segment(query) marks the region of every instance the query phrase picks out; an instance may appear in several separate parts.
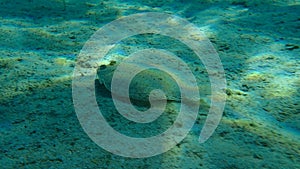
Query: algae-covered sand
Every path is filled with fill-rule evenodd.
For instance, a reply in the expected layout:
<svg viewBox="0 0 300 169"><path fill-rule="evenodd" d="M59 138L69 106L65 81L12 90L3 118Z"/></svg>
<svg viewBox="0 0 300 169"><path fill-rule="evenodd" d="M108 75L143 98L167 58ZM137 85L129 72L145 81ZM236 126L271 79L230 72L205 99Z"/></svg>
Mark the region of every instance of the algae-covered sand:
<svg viewBox="0 0 300 169"><path fill-rule="evenodd" d="M94 0L82 1L71 0L31 1L16 1L0 0L0 135L0 167L5 168L210 168L300 168L300 98L299 94L300 80L300 11L300 4L297 0L273 1L254 1L232 0L222 2L212 0L184 2L169 0L163 2L154 0L132 1L115 0L111 1L98 1ZM210 102L210 83L204 66L192 53L178 42L171 42L167 37L145 36L137 36L126 39L117 45L108 55L125 56L138 50L153 47L168 49L189 63L198 82L201 96L201 106L196 123L185 139L169 151L163 154L148 158L135 159L118 156L108 152L95 144L83 130L77 118L72 101L72 75L78 54L85 43L94 32L109 22L121 17L141 12L164 12L182 17L201 28L217 50L224 68L227 82L227 101L221 122L212 137L205 143L199 144L198 140L199 134L206 117ZM121 117L115 109L109 91L102 85L96 82L96 93L99 106L107 120L117 130L131 136L147 137L160 133L169 127L176 117L179 106L178 102L169 102L165 112L160 119L146 126L132 123ZM139 109L147 109L147 103L136 101L135 106Z"/></svg>

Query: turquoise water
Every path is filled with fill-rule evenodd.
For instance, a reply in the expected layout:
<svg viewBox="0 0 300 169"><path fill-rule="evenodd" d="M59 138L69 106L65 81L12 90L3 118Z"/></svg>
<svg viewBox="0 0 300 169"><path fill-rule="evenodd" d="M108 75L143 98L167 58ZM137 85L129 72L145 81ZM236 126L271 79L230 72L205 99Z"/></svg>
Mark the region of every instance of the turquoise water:
<svg viewBox="0 0 300 169"><path fill-rule="evenodd" d="M261 1L230 0L224 1L211 0L201 1L158 1L154 0L130 1L115 0L111 1L98 1L56 0L44 1L36 0L16 1L0 0L0 136L0 167L5 168L195 168L221 169L270 168L286 169L300 168L300 108L299 104L300 66L300 2L295 0L277 1L273 0ZM108 58L118 61L141 49L155 48L168 50L188 64L197 81L201 98L197 120L188 134L182 141L165 153L147 158L135 158L123 157L107 151L92 141L82 128L76 114L72 94L72 77L80 52L87 41L101 27L117 19L142 12L162 12L183 18L192 23L203 31L219 55L224 71L227 83L226 94L226 104L221 121L212 136L205 143L199 144L198 139L210 107L211 89L206 68L193 51L179 41L168 37L149 34L133 36L118 42L107 55ZM180 102L169 99L163 115L151 123L141 124L135 123L121 116L114 106L109 88L95 79L95 94L99 108L110 125L119 132L132 137L149 137L160 133L172 126L180 108ZM150 107L149 103L134 96L131 101L137 110L146 110ZM106 62L102 62L105 68L111 66ZM140 74L140 78L148 75Z"/></svg>

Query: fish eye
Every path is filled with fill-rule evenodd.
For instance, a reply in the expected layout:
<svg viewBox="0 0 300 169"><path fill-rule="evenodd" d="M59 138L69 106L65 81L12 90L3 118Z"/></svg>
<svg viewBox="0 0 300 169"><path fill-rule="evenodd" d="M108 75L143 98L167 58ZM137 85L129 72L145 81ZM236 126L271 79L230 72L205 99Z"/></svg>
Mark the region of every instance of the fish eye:
<svg viewBox="0 0 300 169"><path fill-rule="evenodd" d="M116 64L116 61L112 60L109 65L111 65L111 66Z"/></svg>
<svg viewBox="0 0 300 169"><path fill-rule="evenodd" d="M106 69L107 66L105 65L101 65L100 68L100 70L102 70Z"/></svg>

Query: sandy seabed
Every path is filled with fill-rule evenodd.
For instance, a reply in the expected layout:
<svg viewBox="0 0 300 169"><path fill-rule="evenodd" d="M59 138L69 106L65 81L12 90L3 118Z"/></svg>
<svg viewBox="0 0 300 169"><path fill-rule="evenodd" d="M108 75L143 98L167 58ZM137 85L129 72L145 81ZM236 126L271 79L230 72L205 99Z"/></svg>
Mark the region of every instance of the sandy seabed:
<svg viewBox="0 0 300 169"><path fill-rule="evenodd" d="M251 1L234 0L222 2L212 0L184 2L170 0L164 1L105 1L99 2L95 0L84 1L66 0L53 0L44 2L36 0L26 1L16 1L0 0L0 129L1 141L0 166L7 168L209 168L238 169L255 168L300 168L300 98L299 94L300 80L300 3L296 1ZM225 71L227 83L227 101L222 120L212 137L203 144L199 144L197 139L209 109L209 85L204 66L195 61L192 65L204 97L198 120L186 138L168 152L154 157L139 159L125 158L110 153L98 146L86 135L77 119L72 100L72 75L76 58L84 44L94 32L109 22L121 17L140 12L165 12L185 18L203 30L218 52ZM109 93L102 85L96 84L99 97L97 99L112 125L128 134L137 135L141 134L139 126L130 127L130 123L117 119L116 111L113 107ZM148 39L130 38L115 49L116 54L125 55L155 42L156 38ZM176 103L169 103L167 111L170 116L163 120L165 124L159 127L164 129L172 123ZM155 129L159 124L152 124L149 128ZM189 53L183 50L183 57Z"/></svg>

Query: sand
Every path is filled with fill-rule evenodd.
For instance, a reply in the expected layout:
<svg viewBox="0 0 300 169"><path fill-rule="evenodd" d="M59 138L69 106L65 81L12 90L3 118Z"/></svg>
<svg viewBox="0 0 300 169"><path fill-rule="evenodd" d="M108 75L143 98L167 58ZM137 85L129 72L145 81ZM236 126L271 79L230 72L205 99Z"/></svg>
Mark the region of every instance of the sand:
<svg viewBox="0 0 300 169"><path fill-rule="evenodd" d="M230 1L220 2L212 0L191 2L159 1L92 1L58 0L43 2L37 0L27 1L18 0L13 2L1 0L0 5L0 123L1 146L0 165L4 168L206 168L210 169L215 168L300 168L300 111L299 98L300 70L300 30L300 3L296 1ZM205 69L201 63L194 64L199 85L202 90L203 99L197 122L184 140L168 152L154 157L139 159L124 158L110 153L95 144L82 129L75 113L72 100L72 75L76 58L84 44L94 32L107 23L123 16L140 12L151 12L149 11L174 14L187 19L202 29L217 50L225 70L227 82L227 101L222 120L212 137L202 145L197 140L209 107L209 83ZM134 136L144 134L148 136L156 133L142 131L161 126L161 131L173 123L179 103L169 103L166 115L159 122L146 127L135 125L119 118L107 91L103 85L96 84L99 96L98 101L111 123L119 130ZM147 42L137 38L131 38L116 48L115 52L120 55L124 55L147 46ZM188 51L183 50L182 56L189 55ZM155 38L148 41L154 42Z"/></svg>

